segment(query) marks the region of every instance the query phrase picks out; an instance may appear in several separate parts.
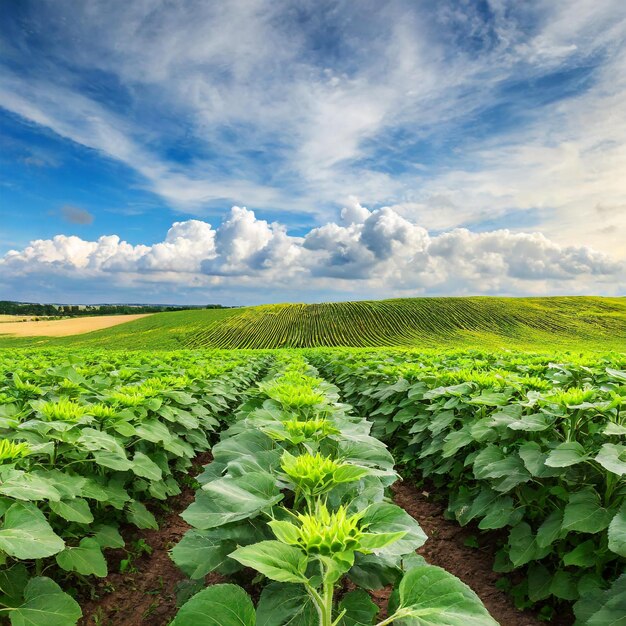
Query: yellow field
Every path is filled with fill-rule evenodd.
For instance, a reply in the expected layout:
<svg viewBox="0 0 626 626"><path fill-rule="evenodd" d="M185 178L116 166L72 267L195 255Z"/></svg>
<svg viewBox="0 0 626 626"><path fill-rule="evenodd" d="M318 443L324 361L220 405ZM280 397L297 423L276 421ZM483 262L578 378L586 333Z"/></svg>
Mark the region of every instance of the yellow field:
<svg viewBox="0 0 626 626"><path fill-rule="evenodd" d="M34 319L35 316L10 315L0 315L0 323L15 322L19 322Z"/></svg>
<svg viewBox="0 0 626 626"><path fill-rule="evenodd" d="M85 317L57 320L29 321L6 321L2 318L24 319L17 316L0 316L0 335L8 334L21 337L61 337L86 333L107 328L142 318L152 314L137 314L133 315L120 315Z"/></svg>

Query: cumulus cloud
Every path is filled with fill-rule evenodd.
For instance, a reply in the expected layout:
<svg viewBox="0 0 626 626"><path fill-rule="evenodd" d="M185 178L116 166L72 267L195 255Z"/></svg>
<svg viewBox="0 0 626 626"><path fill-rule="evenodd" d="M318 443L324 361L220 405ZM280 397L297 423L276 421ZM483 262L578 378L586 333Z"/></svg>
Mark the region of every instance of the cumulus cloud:
<svg viewBox="0 0 626 626"><path fill-rule="evenodd" d="M382 296L433 293L543 293L550 288L572 293L585 289L594 293L618 294L626 282L626 269L623 262L585 246L562 246L540 233L516 233L505 229L479 233L460 228L433 235L388 207L371 211L352 200L342 213L343 223L331 223L312 229L303 237L290 236L284 225L257 219L253 211L235 206L215 230L208 222L193 220L173 223L162 242L151 245L131 245L115 235L103 236L95 241L87 241L75 236L58 235L51 239L34 241L24 249L9 251L0 261L0 282L15 288L29 276L62 277L65 281L95 279L110 284L139 285L148 283L168 286L173 294L190 287L207 289L207 294L216 286L253 288L255 301L264 302L264 289L271 287L288 296L305 288L308 292L323 293L336 298L358 287L360 293Z"/></svg>

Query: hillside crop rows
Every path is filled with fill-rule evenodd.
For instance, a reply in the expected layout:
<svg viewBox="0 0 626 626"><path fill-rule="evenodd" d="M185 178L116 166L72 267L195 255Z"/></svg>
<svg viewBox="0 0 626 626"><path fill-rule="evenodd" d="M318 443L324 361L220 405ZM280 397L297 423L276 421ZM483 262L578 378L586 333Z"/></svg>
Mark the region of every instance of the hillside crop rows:
<svg viewBox="0 0 626 626"><path fill-rule="evenodd" d="M158 313L108 329L67 337L15 337L0 334L0 347L87 347L109 349L139 349L168 350L186 348L260 349L339 346L363 347L396 346L509 349L514 348L536 351L562 349L604 351L623 350L626 343L626 298L588 297L511 298L421 298L317 304L288 304L228 309L196 310Z"/></svg>
<svg viewBox="0 0 626 626"><path fill-rule="evenodd" d="M458 579L414 554L428 538L410 515L388 500L389 487L397 478L394 455L408 480L427 481L427 489L447 500L449 514L461 524L471 524L500 546L494 566L520 607L535 606L547 620L573 606L578 626L620 625L626 613L626 356L589 356L556 361L541 356L461 351L443 354L397 350L333 350L264 352L182 351L168 353L0 351L0 620L15 626L70 626L81 616L75 591L108 574L107 550L125 545L119 527L155 528L154 504L177 494L196 454L211 449L213 460L198 477L196 499L181 515L191 528L170 553L174 562L189 579L174 626L357 626L487 626L495 623L476 595ZM383 587L394 588L388 603L373 602L370 593ZM218 572L227 582L205 587L205 576Z"/></svg>
<svg viewBox="0 0 626 626"><path fill-rule="evenodd" d="M401 300L346 302L341 303L268 305L245 309L219 323L189 334L185 341L187 347L234 348L298 348L332 346L351 346L355 347L416 345L427 346L444 344L451 345L467 342L481 345L504 341L522 343L544 338L552 344L562 338L582 342L595 339L610 343L621 339L626 345L626 301L596 298L507 299L503 298L416 298Z"/></svg>

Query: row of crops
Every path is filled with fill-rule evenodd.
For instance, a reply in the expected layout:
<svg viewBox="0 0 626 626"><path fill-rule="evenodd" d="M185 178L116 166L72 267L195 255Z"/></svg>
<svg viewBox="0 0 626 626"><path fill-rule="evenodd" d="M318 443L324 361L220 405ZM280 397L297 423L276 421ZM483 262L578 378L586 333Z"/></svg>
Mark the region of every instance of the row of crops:
<svg viewBox="0 0 626 626"><path fill-rule="evenodd" d="M64 626L76 623L82 612L76 601L58 585L74 586L73 581L106 576L108 569L104 549L124 546L119 527L130 524L142 529L158 527L154 516L147 506L180 493L179 481L185 479L193 458L211 447L210 438L239 402L245 389L263 373L268 357L234 353L217 355L172 353L155 357L142 353L84 353L72 357L68 353L4 351L0 358L0 622L9 621L14 626Z"/></svg>
<svg viewBox="0 0 626 626"><path fill-rule="evenodd" d="M481 626L496 625L478 598L464 583L442 569L425 563L415 552L427 539L418 523L399 507L385 499L386 488L395 481L394 460L385 445L369 434L371 422L351 414L339 400L338 389L321 379L303 358L293 356L278 360L276 368L240 408L213 451L214 460L199 477L201 485L194 502L181 516L193 527L172 550L173 559L201 588L204 577L213 570L229 576L246 567L256 571L266 581L255 605L246 590L233 584L212 585L198 592L180 609L172 626L288 626L418 625ZM395 589L383 616L366 591L394 584ZM343 594L347 580L353 589Z"/></svg>
<svg viewBox="0 0 626 626"><path fill-rule="evenodd" d="M204 347L232 349L297 348L345 346L361 347L415 345L457 345L464 342L480 345L480 338L492 342L507 338L519 344L558 337L569 342L598 339L604 342L626 340L625 328L626 302L619 299L585 298L414 298L404 299L313 304L292 304L266 305L244 309L219 323L190 331L184 341L188 348Z"/></svg>
<svg viewBox="0 0 626 626"><path fill-rule="evenodd" d="M543 602L546 618L564 604L573 604L578 623L595 625L622 624L626 618L626 431L626 358L590 358L564 364L551 363L549 359L524 355L503 356L462 352L442 356L378 351L352 353L330 352L310 354L313 363L340 388L344 399L374 422L373 434L388 443L410 475L422 477L437 493L447 495L449 514L461 524L472 524L501 538L494 569L504 575L522 573L521 582L510 588L521 607Z"/></svg>
<svg viewBox="0 0 626 626"><path fill-rule="evenodd" d="M449 516L488 535L499 547L494 565L520 607L535 606L547 618L573 605L578 626L619 625L626 614L626 356L571 356L557 362L542 356L461 351L443 353L391 350L315 350L300 352L191 351L165 352L0 351L0 622L18 626L70 626L82 613L72 590L108 573L107 549L124 546L124 527L157 528L156 505L179 493L196 455L211 449L213 460L198 477L197 498L181 516L192 528L172 550L171 557L189 579L185 594L194 593L175 618L174 626L386 626L487 626L495 623L472 591L444 570L426 564L415 552L427 539L416 521L389 500L389 488L397 478L394 457L407 479L427 481L428 491L446 500ZM244 583L245 590L231 583L204 588L204 579L211 571ZM389 604L379 608L368 592L393 587Z"/></svg>

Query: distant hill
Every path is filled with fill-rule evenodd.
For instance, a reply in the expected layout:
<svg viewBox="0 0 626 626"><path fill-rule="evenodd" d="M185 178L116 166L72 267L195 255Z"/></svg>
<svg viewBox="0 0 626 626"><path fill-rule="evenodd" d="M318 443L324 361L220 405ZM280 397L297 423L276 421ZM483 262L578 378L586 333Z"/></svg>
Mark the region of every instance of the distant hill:
<svg viewBox="0 0 626 626"><path fill-rule="evenodd" d="M314 304L281 304L232 309L192 310L160 313L112 328L72 337L54 338L13 338L0 336L0 347L64 345L138 349L215 348L264 348L338 346L369 347L379 346L513 348L540 350L567 349L626 350L626 298L581 297L511 298L487 297L421 298Z"/></svg>

